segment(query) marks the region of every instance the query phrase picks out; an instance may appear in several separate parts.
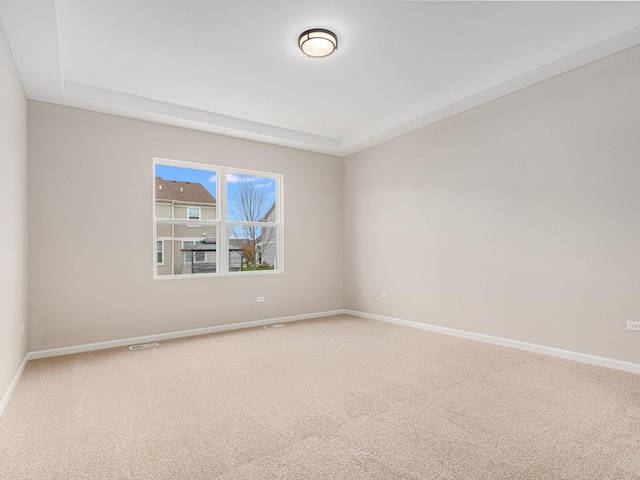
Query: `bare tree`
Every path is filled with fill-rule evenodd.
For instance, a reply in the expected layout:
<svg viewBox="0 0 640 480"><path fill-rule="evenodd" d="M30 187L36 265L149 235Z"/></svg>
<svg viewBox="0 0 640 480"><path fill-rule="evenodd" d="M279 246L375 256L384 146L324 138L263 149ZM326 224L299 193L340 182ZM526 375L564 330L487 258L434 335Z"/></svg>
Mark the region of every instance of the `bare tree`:
<svg viewBox="0 0 640 480"><path fill-rule="evenodd" d="M261 223L267 221L272 208L268 203L266 189L256 185L251 177L241 176L237 190L234 192L232 212L237 221ZM249 268L254 270L263 264L262 255L265 247L272 242L276 229L254 225L245 225L234 227L234 237L242 240L242 250L243 260Z"/></svg>

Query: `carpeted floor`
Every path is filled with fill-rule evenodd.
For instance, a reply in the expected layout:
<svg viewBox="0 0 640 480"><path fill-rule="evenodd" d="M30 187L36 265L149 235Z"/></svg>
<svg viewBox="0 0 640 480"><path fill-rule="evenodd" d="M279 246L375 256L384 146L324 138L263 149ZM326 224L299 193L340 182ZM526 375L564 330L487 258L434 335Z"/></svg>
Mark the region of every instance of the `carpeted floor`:
<svg viewBox="0 0 640 480"><path fill-rule="evenodd" d="M568 479L640 479L640 376L613 370L349 316L338 316L292 323L277 329L258 328L162 342L159 347L135 351L122 348L30 361L0 421L0 479Z"/></svg>

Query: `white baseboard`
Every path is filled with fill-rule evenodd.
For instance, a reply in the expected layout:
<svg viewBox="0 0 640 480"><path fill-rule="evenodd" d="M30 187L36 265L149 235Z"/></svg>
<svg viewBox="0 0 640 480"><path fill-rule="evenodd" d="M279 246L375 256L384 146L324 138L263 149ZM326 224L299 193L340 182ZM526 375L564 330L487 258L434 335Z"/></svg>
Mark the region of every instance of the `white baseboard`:
<svg viewBox="0 0 640 480"><path fill-rule="evenodd" d="M29 352L25 358L0 402L0 416L1 416L29 360L31 360L138 344L241 329L280 323L345 314L443 334L451 335L487 343L548 355L594 365L640 374L640 364L628 362L519 341L417 322L398 319L390 317L345 309L329 311L229 324L144 336L66 347Z"/></svg>
<svg viewBox="0 0 640 480"><path fill-rule="evenodd" d="M105 349L158 341L194 336L219 332L262 326L277 323L283 323L295 321L329 316L343 314L344 310L329 311L252 321L230 324L206 327L194 329L142 336L74 346L65 347L29 352L27 355L27 360L32 360Z"/></svg>
<svg viewBox="0 0 640 480"><path fill-rule="evenodd" d="M14 376L5 393L0 401L0 417L1 417L18 382L19 381L28 361L28 355L26 355Z"/></svg>
<svg viewBox="0 0 640 480"><path fill-rule="evenodd" d="M438 333L450 335L502 346L533 352L580 362L624 371L633 373L640 374L640 364L602 357L535 344L493 336L470 332L439 326L404 320L373 314L349 310L344 310L345 314L366 318Z"/></svg>

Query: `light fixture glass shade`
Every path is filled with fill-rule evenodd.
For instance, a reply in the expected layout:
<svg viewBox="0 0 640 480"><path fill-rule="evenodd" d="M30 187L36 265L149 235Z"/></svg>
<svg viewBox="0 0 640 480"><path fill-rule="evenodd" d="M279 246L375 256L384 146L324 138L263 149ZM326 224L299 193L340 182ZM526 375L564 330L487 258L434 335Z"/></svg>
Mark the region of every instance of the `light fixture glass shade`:
<svg viewBox="0 0 640 480"><path fill-rule="evenodd" d="M299 37L298 43L301 50L309 57L325 57L332 54L337 48L338 43L336 34L328 30L316 28L305 31Z"/></svg>

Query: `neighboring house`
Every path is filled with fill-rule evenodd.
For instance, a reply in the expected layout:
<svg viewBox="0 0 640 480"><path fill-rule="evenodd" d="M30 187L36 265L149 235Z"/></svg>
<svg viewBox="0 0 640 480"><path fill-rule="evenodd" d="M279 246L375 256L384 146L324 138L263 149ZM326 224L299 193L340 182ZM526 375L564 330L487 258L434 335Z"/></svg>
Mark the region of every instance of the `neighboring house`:
<svg viewBox="0 0 640 480"><path fill-rule="evenodd" d="M257 245L258 249L258 260L260 264L267 264L275 269L278 269L277 260L277 241L275 229L270 229L267 231L263 231L263 232L258 239ZM265 222L275 222L275 201L261 220Z"/></svg>
<svg viewBox="0 0 640 480"><path fill-rule="evenodd" d="M217 201L201 183L170 180L155 176L155 216L157 220L157 249L156 258L158 275L172 275L206 273L215 273L217 269L216 258L218 233L213 225L203 225L201 221L216 220ZM260 234L255 241L256 258L259 265L267 264L272 268L277 268L277 249L275 229L260 229ZM245 239L229 239L229 271L240 271L242 267L243 255L250 241ZM275 202L260 221L270 222L275 220Z"/></svg>
<svg viewBox="0 0 640 480"><path fill-rule="evenodd" d="M167 219L166 223L159 220L157 230L157 275L167 275L187 273L199 273L195 270L205 271L216 271L216 253L215 248L202 249L193 253L187 249L205 240L215 240L217 233L212 225L201 225L198 220L216 220L216 199L199 183L168 180L156 176L155 181L155 216L159 219ZM192 265L197 265L196 270ZM206 244L211 247L212 243Z"/></svg>

